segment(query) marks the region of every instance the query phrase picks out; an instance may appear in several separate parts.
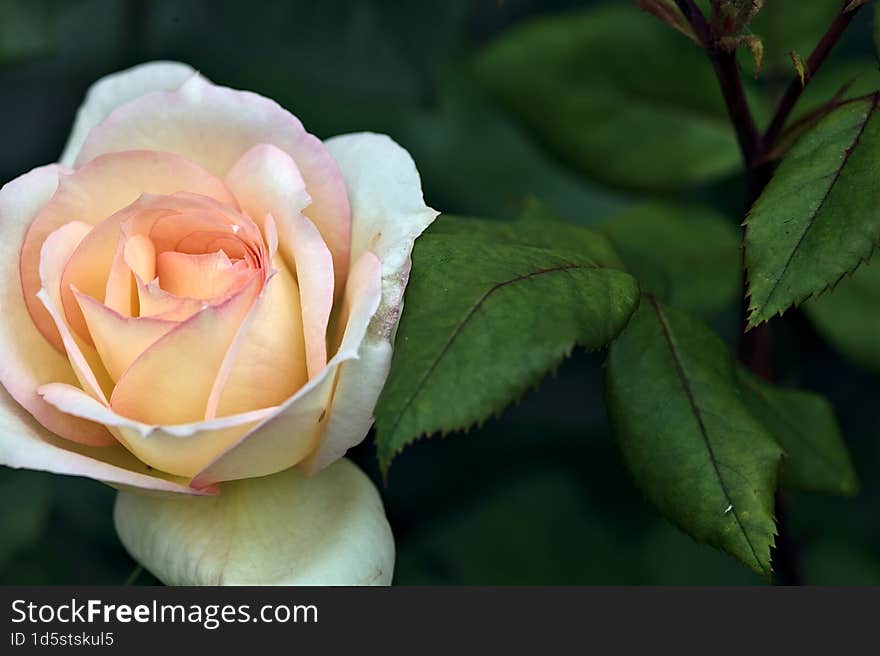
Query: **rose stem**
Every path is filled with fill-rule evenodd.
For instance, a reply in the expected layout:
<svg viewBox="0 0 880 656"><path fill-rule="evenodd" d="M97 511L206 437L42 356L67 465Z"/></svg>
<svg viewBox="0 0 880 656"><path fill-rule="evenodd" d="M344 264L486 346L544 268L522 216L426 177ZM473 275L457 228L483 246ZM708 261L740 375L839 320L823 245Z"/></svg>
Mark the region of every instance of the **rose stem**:
<svg viewBox="0 0 880 656"><path fill-rule="evenodd" d="M719 35L693 0L675 0L676 4L691 26L716 73L737 138L746 171L747 181L746 212L752 206L769 182L773 171L773 165L768 156L804 89L824 62L862 5L851 6L852 0L845 1L827 30L807 60L804 79L794 76L781 100L765 133L761 135L756 126L746 98L734 48L724 48ZM751 370L767 380L772 378L770 338L766 322L748 331L747 279L743 274L740 319L741 327L738 346L738 359ZM803 579L798 546L786 526L786 515L783 495L777 491L776 498L777 538L774 557L779 582L784 585L800 585Z"/></svg>

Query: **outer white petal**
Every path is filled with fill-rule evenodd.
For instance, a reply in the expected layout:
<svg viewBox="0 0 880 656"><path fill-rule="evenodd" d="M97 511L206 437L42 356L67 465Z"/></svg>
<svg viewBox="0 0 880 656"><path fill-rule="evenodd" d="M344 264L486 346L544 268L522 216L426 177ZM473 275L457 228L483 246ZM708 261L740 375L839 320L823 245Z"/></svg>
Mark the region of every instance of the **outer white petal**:
<svg viewBox="0 0 880 656"><path fill-rule="evenodd" d="M90 447L69 441L52 434L41 426L0 387L0 464L14 468L23 468L86 477L102 481L115 486L128 486L166 492L198 495L216 493L216 488L193 489L188 486L186 479L169 476L151 470L121 446L105 447Z"/></svg>
<svg viewBox="0 0 880 656"><path fill-rule="evenodd" d="M393 343L411 263L411 253L415 239L428 227L439 213L425 205L419 174L410 155L386 135L361 133L332 138L325 143L341 168L352 208L352 234L351 257L356 258L366 251L375 252L382 264L382 301L359 351L359 359L341 364L335 395L328 414L325 432L320 447L302 467L308 473L317 472L363 440L373 423L373 412L389 370Z"/></svg>
<svg viewBox="0 0 880 656"><path fill-rule="evenodd" d="M373 423L375 407L389 372L392 355L392 346L388 340L367 336L360 346L358 359L345 362L340 367L335 391L328 414L326 427L319 448L299 466L306 473L311 475L344 456L348 449L358 444L364 439Z"/></svg>
<svg viewBox="0 0 880 656"><path fill-rule="evenodd" d="M118 106L143 95L157 91L170 91L176 89L195 73L194 69L182 63L157 61L144 64L104 77L89 88L83 105L79 108L74 124L60 161L67 166L72 166L89 132L113 111Z"/></svg>
<svg viewBox="0 0 880 656"><path fill-rule="evenodd" d="M192 498L164 498L120 491L114 512L117 531L128 552L166 585L388 585L392 579L394 560L394 541L378 493L368 477L348 460L341 460L320 475L308 478L294 468L270 476L226 483L218 497Z"/></svg>
<svg viewBox="0 0 880 656"><path fill-rule="evenodd" d="M410 256L415 239L432 223L440 213L425 205L418 171L409 153L386 135L367 133L358 133L331 138L324 143L340 167L348 195L352 214L351 262L355 262L366 251L372 251L382 263L383 287L382 301L375 326L377 331L391 335L396 327L402 296L409 276Z"/></svg>

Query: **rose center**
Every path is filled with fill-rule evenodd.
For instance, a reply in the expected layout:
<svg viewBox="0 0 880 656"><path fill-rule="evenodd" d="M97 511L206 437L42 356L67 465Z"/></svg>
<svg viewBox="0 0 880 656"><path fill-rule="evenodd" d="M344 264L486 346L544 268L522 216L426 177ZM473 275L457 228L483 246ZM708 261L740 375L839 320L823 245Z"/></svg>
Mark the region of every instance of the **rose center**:
<svg viewBox="0 0 880 656"><path fill-rule="evenodd" d="M80 298L84 295L125 317L184 321L206 307L222 303L258 277L260 285L266 279L269 257L261 232L249 217L215 200L193 194L179 193L168 196L145 195L96 226L80 243L66 265L61 281L62 302L67 319L74 331L89 344L93 343Z"/></svg>

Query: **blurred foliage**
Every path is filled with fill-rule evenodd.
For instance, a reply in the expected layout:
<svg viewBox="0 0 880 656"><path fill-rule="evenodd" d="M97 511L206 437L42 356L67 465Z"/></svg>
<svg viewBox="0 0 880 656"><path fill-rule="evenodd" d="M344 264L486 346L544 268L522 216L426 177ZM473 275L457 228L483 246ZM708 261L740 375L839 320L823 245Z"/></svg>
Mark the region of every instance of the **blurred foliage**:
<svg viewBox="0 0 880 656"><path fill-rule="evenodd" d="M55 44L55 23L54 18L62 6L58 3L36 2L30 3L8 2L3 4L3 19L0 23L0 62L13 62L19 59L38 56L52 50Z"/></svg>
<svg viewBox="0 0 880 656"><path fill-rule="evenodd" d="M694 285L668 301L704 313L721 335L732 336L738 319L735 297L724 308L704 301L701 276L717 277L725 289L738 274L721 228L699 228L675 240L673 223L686 221L690 212L657 220L625 218L627 209L655 203L708 207L735 230L742 213L742 182L715 86L696 46L623 0L600 2L585 0L327 0L323 2L199 0L0 0L1 181L57 158L87 86L102 75L151 59L179 59L193 64L212 80L277 98L320 137L361 129L387 132L409 149L421 170L428 204L458 214L499 218L515 217L529 195L576 223L602 227L614 242L619 231L641 237L617 249L646 270L635 272L661 294L664 277ZM423 441L401 453L382 492L398 544L397 583L543 583L734 584L760 581L730 558L696 543L663 520L631 482L604 416L602 355L577 352L536 391L469 434ZM862 486L853 500L787 492L787 513L806 582L828 584L880 584L880 438L880 378L863 368L872 341L870 269L864 268L808 307L822 333L853 360L842 359L797 311L772 324L777 377L782 383L826 395L834 406ZM90 480L2 469L0 478L0 583L115 584L125 582L134 567L111 527L114 490ZM606 106L598 113L588 90L550 75L535 61L524 71L499 70L498 80L474 75L474 66L503 39L514 39L524 22L605 4L604 15L619 15L616 34L601 34L582 47L597 54L584 64L582 84L606 83L601 68L613 67L638 85L636 98L693 104L697 126L718 146L709 169L681 159L681 152L700 153L704 147L687 142L696 130L689 120L654 111L667 105L629 103L624 113L608 111L610 99L630 89L598 87L593 95ZM765 41L764 74L748 84L762 119L794 73L787 52L809 53L835 0L769 2L751 29ZM863 11L797 109L806 113L852 79L869 90L876 76L870 12ZM718 244L717 269L696 258L700 271L688 279L686 265L668 270L647 261L651 239L685 262L694 254L687 240ZM350 455L379 482L375 443L369 438ZM553 109L568 108L562 119L537 130L531 111L554 115ZM654 120L681 134L664 133L661 145L644 141ZM660 47L670 47L683 68L664 69ZM648 161L636 186L623 177ZM517 109L498 99L504 96L522 98ZM598 117L589 139L584 117ZM156 582L144 572L136 583Z"/></svg>
<svg viewBox="0 0 880 656"><path fill-rule="evenodd" d="M529 23L506 34L478 56L475 69L482 83L522 118L532 131L559 157L588 176L625 188L646 189L674 188L732 173L739 164L739 152L712 68L698 47L661 23L641 14L632 3L616 3L604 9L561 15ZM602 126L588 131L583 126Z"/></svg>
<svg viewBox="0 0 880 656"><path fill-rule="evenodd" d="M784 450L780 487L813 491L829 494L854 495L858 489L858 481L832 407L819 395L799 390L783 388L770 384L741 365L737 371L744 400L752 415L764 425Z"/></svg>
<svg viewBox="0 0 880 656"><path fill-rule="evenodd" d="M609 238L629 270L639 279L643 290L656 295L677 307L711 317L733 302L740 291L740 240L733 222L726 217L707 208L675 204L654 203L641 204L613 216L599 226L599 230Z"/></svg>
<svg viewBox="0 0 880 656"><path fill-rule="evenodd" d="M873 371L880 373L880 342L877 338L880 333L880 266L875 262L862 265L850 276L844 277L831 292L822 295L805 305L805 310L823 336L843 354Z"/></svg>
<svg viewBox="0 0 880 656"><path fill-rule="evenodd" d="M524 191L542 199L554 210L580 224L591 225L628 205L626 197L578 177L558 163L532 140L525 130L492 104L482 91L466 76L454 76L443 82L439 107L415 112L404 118L399 136L416 155L428 197L449 198L445 211L497 217L514 216L521 210Z"/></svg>

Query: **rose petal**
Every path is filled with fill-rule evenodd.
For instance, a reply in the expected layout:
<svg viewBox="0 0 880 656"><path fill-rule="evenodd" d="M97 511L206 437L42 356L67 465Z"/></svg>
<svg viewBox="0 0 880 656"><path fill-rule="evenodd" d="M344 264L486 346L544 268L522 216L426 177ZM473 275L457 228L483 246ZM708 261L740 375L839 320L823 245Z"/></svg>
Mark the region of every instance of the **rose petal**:
<svg viewBox="0 0 880 656"><path fill-rule="evenodd" d="M345 327L344 334L339 350L320 374L311 380L281 406L281 410L227 449L193 479L193 485L198 486L224 481L272 474L299 463L313 451L321 437L327 414L326 410L336 379L336 374L341 364L358 357L358 350L379 304L381 293L381 264L372 253L366 252L352 268L344 297L345 301L340 320Z"/></svg>
<svg viewBox="0 0 880 656"><path fill-rule="evenodd" d="M136 299L136 292L132 270L125 258L126 245L128 240L120 238L117 244L116 252L113 258L109 274L105 286L104 305L123 316L130 317L134 314L137 307L135 303Z"/></svg>
<svg viewBox="0 0 880 656"><path fill-rule="evenodd" d="M152 280L156 275L156 252L155 247L150 239L143 235L134 235L126 240L124 250L124 258L126 263L134 275L138 276L143 280Z"/></svg>
<svg viewBox="0 0 880 656"><path fill-rule="evenodd" d="M136 236L149 237L157 254L157 266L165 251L182 250L189 241L200 247L212 245L221 236L229 240L235 254L250 259L252 268L258 267L264 258L265 247L258 229L248 218L211 198L185 192L179 192L172 195L143 195L136 201L102 222L87 235L67 261L61 283L61 296L65 315L73 330L87 342L91 342L84 319L71 289L74 286L94 298L99 298L107 285L107 277L112 271L114 261L119 261L120 241L124 244ZM240 276L242 282L249 276Z"/></svg>
<svg viewBox="0 0 880 656"><path fill-rule="evenodd" d="M305 181L291 156L276 146L269 144L257 144L242 155L231 167L224 179L227 186L236 198L242 209L257 222L267 214L274 214L280 220L286 220L289 215L301 212L312 203L312 199L307 190Z"/></svg>
<svg viewBox="0 0 880 656"><path fill-rule="evenodd" d="M376 327L389 336L396 327L402 295L408 279L411 253L414 241L433 221L439 213L425 205L418 172L409 153L384 134L358 133L331 138L325 143L340 166L352 207L352 262L366 251L373 252L382 263L383 296Z"/></svg>
<svg viewBox="0 0 880 656"><path fill-rule="evenodd" d="M113 440L116 446L96 448L67 441L48 431L31 418L19 404L0 388L0 464L11 467L87 477L115 485L186 494L216 494L218 488L191 489L183 479L163 475L150 469ZM68 424L96 425L90 422L66 415ZM41 399L54 413L58 411Z"/></svg>
<svg viewBox="0 0 880 656"><path fill-rule="evenodd" d="M259 144L272 144L288 154L296 163L313 202L303 211L318 227L339 264L338 280L344 280L351 231L350 207L338 166L321 141L304 130L299 120L274 102L253 93L234 90L213 85L197 74L175 91L148 94L120 106L90 133L76 161L79 166L104 153L140 149L178 153L219 176L224 176L247 151Z"/></svg>
<svg viewBox="0 0 880 656"><path fill-rule="evenodd" d="M204 417L209 396L224 356L232 342L244 317L262 286L262 281L256 274L245 287L222 304L207 307L169 332L138 357L119 378L110 400L111 408L120 415L149 424L174 424L198 421Z"/></svg>
<svg viewBox="0 0 880 656"><path fill-rule="evenodd" d="M81 387L93 398L107 405L107 391L112 389L112 382L101 384L106 377L109 381L109 376L97 376L95 371L101 371L101 366L96 351L93 359L99 361L93 366L84 355L83 348L89 348L73 335L53 304L45 290L41 290L38 294L39 299L55 321L61 335L62 341L70 363Z"/></svg>
<svg viewBox="0 0 880 656"><path fill-rule="evenodd" d="M181 63L157 61L139 65L124 71L107 76L92 85L88 91L83 105L79 108L74 125L60 161L67 166L71 166L88 134L97 125L106 118L109 113L119 105L150 92L176 89L196 72L191 67Z"/></svg>
<svg viewBox="0 0 880 656"><path fill-rule="evenodd" d="M199 299L210 299L223 296L234 288L240 288L253 272L244 266L244 261L239 260L233 265L225 251L219 250L212 253L192 254L170 251L163 252L156 259L157 271L160 287L167 292L176 295Z"/></svg>
<svg viewBox="0 0 880 656"><path fill-rule="evenodd" d="M248 313L225 357L208 401L205 418L209 419L280 404L293 395L308 379L305 363L305 349L299 289L295 280L282 262L276 261L277 269Z"/></svg>
<svg viewBox="0 0 880 656"><path fill-rule="evenodd" d="M106 395L112 388L112 382L103 365L98 354L92 347L73 335L60 312L60 283L62 271L71 254L88 234L91 228L82 222L71 222L52 233L46 240L41 251L40 276L43 287L37 295L38 300L42 303L54 322L61 338L66 353L74 372L83 388L101 402L106 403Z"/></svg>
<svg viewBox="0 0 880 656"><path fill-rule="evenodd" d="M399 318L411 261L410 256L414 241L439 214L424 204L419 175L409 154L386 136L372 134L354 134L331 139L326 143L341 167L350 196L353 220L352 257L366 249L375 252L382 262L382 303L361 346L360 357L341 366L323 438L317 451L301 466L311 474L332 462L365 438L373 422L373 412L390 367L391 347Z"/></svg>
<svg viewBox="0 0 880 656"><path fill-rule="evenodd" d="M368 335L360 346L357 359L348 361L340 365L335 390L329 407L327 420L320 444L308 459L298 465L307 475L311 475L345 455L347 451L365 438L373 424L375 407L389 372L392 356L392 346L387 340L371 340Z"/></svg>
<svg viewBox="0 0 880 656"><path fill-rule="evenodd" d="M305 338L308 373L310 378L315 377L327 364L327 330L334 299L334 279L330 254L318 231L308 218L300 214L292 216L284 232L286 238L281 251L288 261L294 261L301 292L303 321Z"/></svg>
<svg viewBox="0 0 880 656"><path fill-rule="evenodd" d="M211 197L186 191L182 191L173 194L145 199L147 205L158 210L168 210L149 226L149 235L159 253L170 250L191 253L202 253L217 251L222 246L211 245L218 240L225 240L236 246L227 255L238 258L263 254L265 246L260 230L251 218L237 210L237 201L232 204L223 203ZM178 215L186 216L186 222L181 222Z"/></svg>
<svg viewBox="0 0 880 656"><path fill-rule="evenodd" d="M75 295L83 314L97 351L107 371L114 382L118 381L128 367L150 346L177 326L177 322L146 317L127 317L120 314L89 296L76 291Z"/></svg>
<svg viewBox="0 0 880 656"><path fill-rule="evenodd" d="M53 323L34 297L40 288L39 271L40 248L48 235L67 223L75 221L96 225L129 205L145 193L168 194L184 189L213 198L236 207L237 203L220 180L196 165L170 153L140 152L126 152L99 158L73 173L61 176L57 191L48 203L44 200L28 228L26 238L21 246L20 273L27 307L44 336L60 351L63 347ZM80 289L96 298L103 298L119 235L117 231L109 236L105 256L95 264L95 289L85 284L79 284ZM68 302L75 308L75 300L71 297Z"/></svg>
<svg viewBox="0 0 880 656"><path fill-rule="evenodd" d="M0 191L0 223L4 235L0 242L0 381L13 398L51 432L85 444L100 445L112 444L116 442L102 426L66 415L45 402L35 391L41 384L55 381L76 384L77 380L66 355L58 352L43 338L34 325L26 306L18 273L18 254L29 224L40 209L53 195L58 185L59 167L53 165L36 169L5 185ZM37 266L37 285L34 294L40 289L38 265Z"/></svg>
<svg viewBox="0 0 880 656"><path fill-rule="evenodd" d="M335 273L335 288L342 290L348 273L350 253L350 229L347 223L341 230L338 222L327 220L332 218L308 210L313 201L295 160L287 153L272 144L258 144L249 150L232 166L225 179L228 186L246 212L255 219L271 214L279 224L281 243L289 264L294 267L291 257L299 239L309 239L315 241L311 236L298 238L298 231L306 229L300 225L291 225L304 213L310 217L322 240L322 250L329 250L332 258L332 269ZM297 254L303 254L301 247ZM299 275L299 261L296 266Z"/></svg>
<svg viewBox="0 0 880 656"><path fill-rule="evenodd" d="M72 334L60 313L60 283L64 266L71 254L92 228L83 222L72 222L63 226L51 234L46 240L41 251L40 272L42 287L37 297L56 324L56 328L61 336L68 359L81 385L98 399L106 404L106 396L112 388L112 382L94 348Z"/></svg>
<svg viewBox="0 0 880 656"><path fill-rule="evenodd" d="M284 231L285 239L282 243L281 252L287 261L295 263L301 303L306 347L306 361L310 378L316 377L327 364L327 327L333 307L333 262L325 244L314 224L301 214L292 215Z"/></svg>
<svg viewBox="0 0 880 656"><path fill-rule="evenodd" d="M149 317L173 321L183 321L190 318L202 309L205 304L203 300L172 295L160 288L157 278L145 284L140 276L135 276L141 317Z"/></svg>
<svg viewBox="0 0 880 656"><path fill-rule="evenodd" d="M274 259L278 250L279 240L277 229L277 225L274 218L269 213L265 217L262 229L264 230L266 244L269 254L270 261Z"/></svg>
<svg viewBox="0 0 880 656"><path fill-rule="evenodd" d="M93 341L74 293L74 288L94 298L104 297L111 308L125 315L131 315L134 307L132 296L133 274L124 257L125 245L128 239L121 226L134 216L146 222L147 216L139 211L143 201L139 201L103 221L89 232L72 253L67 255L60 280L60 309L63 309L63 317L77 336L91 345ZM149 212L149 219L155 221L157 212Z"/></svg>
<svg viewBox="0 0 880 656"><path fill-rule="evenodd" d="M337 244L334 252L325 241L326 237L301 211L311 202L298 168L290 156L273 145L261 144L251 149L237 161L226 177L226 183L237 198L243 209L253 217L271 217L279 229L279 243L282 255L291 268L296 271L301 295L308 371L310 379L319 373L327 364L327 328L333 304L335 284L343 285L348 268L348 248Z"/></svg>
<svg viewBox="0 0 880 656"><path fill-rule="evenodd" d="M52 405L74 416L88 419L106 425L123 445L141 461L155 469L173 475L191 478L211 461L218 451L235 442L264 419L278 412L278 408L266 408L213 420L161 426L146 424L123 417L73 386L61 384L48 384L39 388L39 393Z"/></svg>
<svg viewBox="0 0 880 656"><path fill-rule="evenodd" d="M226 484L220 497L208 499L162 499L126 492L118 494L114 514L117 531L128 552L166 585L388 585L392 580L394 561L394 541L379 496L371 481L353 464L343 459L317 477L306 478L294 468L271 476Z"/></svg>

